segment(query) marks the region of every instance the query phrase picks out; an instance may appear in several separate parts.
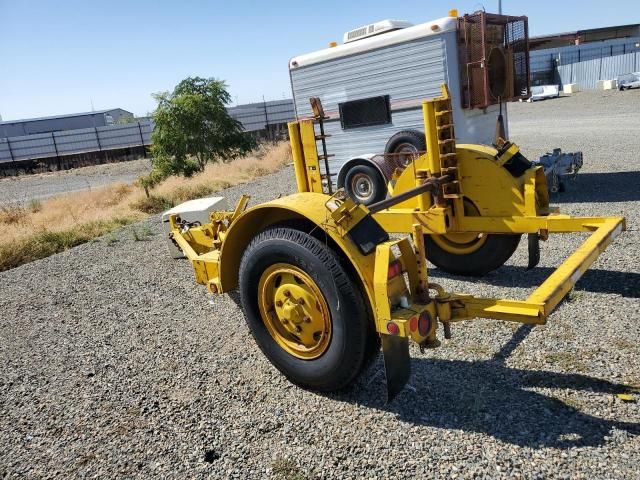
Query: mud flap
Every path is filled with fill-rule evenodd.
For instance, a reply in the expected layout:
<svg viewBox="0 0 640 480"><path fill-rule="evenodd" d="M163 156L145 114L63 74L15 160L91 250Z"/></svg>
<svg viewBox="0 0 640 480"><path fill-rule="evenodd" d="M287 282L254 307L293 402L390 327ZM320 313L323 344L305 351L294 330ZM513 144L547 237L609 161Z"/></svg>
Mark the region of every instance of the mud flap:
<svg viewBox="0 0 640 480"><path fill-rule="evenodd" d="M528 234L528 262L527 271L537 266L540 260L540 256L539 235L536 233L532 234Z"/></svg>
<svg viewBox="0 0 640 480"><path fill-rule="evenodd" d="M409 339L391 335L381 334L387 390L387 403L390 403L395 397L404 387L410 376Z"/></svg>

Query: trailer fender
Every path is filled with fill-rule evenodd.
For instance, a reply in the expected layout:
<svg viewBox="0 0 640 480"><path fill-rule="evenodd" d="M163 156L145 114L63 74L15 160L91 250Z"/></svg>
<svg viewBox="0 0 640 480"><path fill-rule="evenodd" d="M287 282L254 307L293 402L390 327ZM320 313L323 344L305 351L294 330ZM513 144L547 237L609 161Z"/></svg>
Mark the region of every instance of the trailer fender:
<svg viewBox="0 0 640 480"><path fill-rule="evenodd" d="M253 238L269 226L292 220L300 220L302 225L311 223L326 234L335 248L350 262L369 298L369 302L373 305L373 272L375 260L375 255L363 256L351 241L339 235L324 204L330 198L323 194L305 192L295 194L264 203L247 210L231 224L227 231L220 251L219 264L219 285L221 292L226 292L236 289L238 285L239 268L243 253Z"/></svg>

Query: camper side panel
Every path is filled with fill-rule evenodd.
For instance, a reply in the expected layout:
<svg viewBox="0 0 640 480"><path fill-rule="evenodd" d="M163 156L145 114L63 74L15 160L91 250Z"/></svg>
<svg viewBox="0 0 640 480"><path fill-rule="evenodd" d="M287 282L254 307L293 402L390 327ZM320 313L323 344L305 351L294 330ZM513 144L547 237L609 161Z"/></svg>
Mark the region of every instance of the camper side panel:
<svg viewBox="0 0 640 480"><path fill-rule="evenodd" d="M333 118L325 123L326 133L332 135L327 141L329 153L335 154L330 163L331 173L337 173L340 166L350 158L369 153L383 153L387 141L394 133L407 129L423 129L422 114L420 101L425 98L440 95L440 86L446 79L443 35L436 35L303 67L290 71L296 110L299 119L312 115L308 97L319 96L326 112ZM355 128L343 130L338 115L339 103L389 94L391 107L391 124Z"/></svg>

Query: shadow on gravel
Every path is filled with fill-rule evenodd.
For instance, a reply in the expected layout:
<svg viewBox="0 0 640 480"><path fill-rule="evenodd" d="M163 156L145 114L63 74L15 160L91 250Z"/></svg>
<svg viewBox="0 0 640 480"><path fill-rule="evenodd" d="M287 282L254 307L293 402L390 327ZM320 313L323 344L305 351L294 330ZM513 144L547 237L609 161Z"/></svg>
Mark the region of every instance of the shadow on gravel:
<svg viewBox="0 0 640 480"><path fill-rule="evenodd" d="M607 202L619 202L636 201L640 200L640 171L624 171L622 172L590 173L579 173L574 181L570 182L566 191L552 196L551 200L551 204L560 203Z"/></svg>
<svg viewBox="0 0 640 480"><path fill-rule="evenodd" d="M522 326L492 360L475 362L412 358L412 377L408 386L391 404L385 405L384 376L380 362L376 363L353 390L339 395L330 395L335 399L395 413L400 420L417 425L482 433L507 443L534 448L566 448L602 445L614 427L635 435L640 434L640 423L612 421L580 412L583 400L574 399L570 404L527 389L536 388L565 389L605 394L629 392L629 387L584 375L510 368L504 364L505 360L530 331L530 326Z"/></svg>
<svg viewBox="0 0 640 480"><path fill-rule="evenodd" d="M599 293L616 294L630 298L640 298L640 274L632 272L623 272L599 269L591 269L586 271L575 286L575 290L580 290ZM548 267L537 267L528 271L525 266L504 265L498 270L482 277L476 282L497 286L531 288L539 286L556 269ZM462 278L466 281L475 283L476 279L465 277L457 277L435 269L428 270L437 274L433 277L444 277L454 279Z"/></svg>

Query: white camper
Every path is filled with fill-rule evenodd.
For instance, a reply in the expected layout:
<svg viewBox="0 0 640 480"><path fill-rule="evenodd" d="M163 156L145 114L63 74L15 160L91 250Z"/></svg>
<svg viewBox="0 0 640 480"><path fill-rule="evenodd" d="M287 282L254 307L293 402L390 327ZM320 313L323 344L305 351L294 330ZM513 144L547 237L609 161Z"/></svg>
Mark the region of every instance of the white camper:
<svg viewBox="0 0 640 480"><path fill-rule="evenodd" d="M329 166L331 181L366 205L385 198L389 169L381 165L380 154L393 154L410 160L416 152L425 150L425 143L421 100L440 95L440 86L445 82L452 93L456 142L490 144L494 142L500 102L526 98L528 91L528 47L525 17L510 17L479 12L461 17L453 10L448 17L417 25L402 21L388 20L364 26L345 33L343 44L291 58L289 67L293 97L298 119L312 116L309 97L320 97L327 118L324 124L328 152L332 155ZM516 40L522 44L518 52Z"/></svg>

